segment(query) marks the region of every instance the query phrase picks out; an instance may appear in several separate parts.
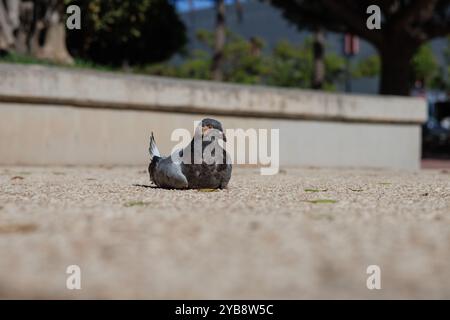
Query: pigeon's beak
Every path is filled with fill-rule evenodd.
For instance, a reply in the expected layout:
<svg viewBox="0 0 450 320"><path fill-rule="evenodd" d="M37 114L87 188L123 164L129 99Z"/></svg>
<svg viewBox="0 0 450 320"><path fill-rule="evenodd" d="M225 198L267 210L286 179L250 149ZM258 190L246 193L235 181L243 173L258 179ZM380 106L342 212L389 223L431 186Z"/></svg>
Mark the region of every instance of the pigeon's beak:
<svg viewBox="0 0 450 320"><path fill-rule="evenodd" d="M220 133L223 140L225 143L227 140L224 132L214 129L210 126L202 126L202 136L208 136L211 130L215 131L215 132L216 137L220 137L220 136L216 134Z"/></svg>
<svg viewBox="0 0 450 320"><path fill-rule="evenodd" d="M202 129L202 134L204 137L211 128L207 126L203 126Z"/></svg>

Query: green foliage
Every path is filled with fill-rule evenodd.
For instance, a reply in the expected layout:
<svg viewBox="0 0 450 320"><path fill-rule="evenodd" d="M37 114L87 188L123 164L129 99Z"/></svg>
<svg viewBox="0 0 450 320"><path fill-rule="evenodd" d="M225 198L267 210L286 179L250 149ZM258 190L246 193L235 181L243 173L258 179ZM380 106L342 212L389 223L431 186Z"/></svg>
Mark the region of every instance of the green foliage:
<svg viewBox="0 0 450 320"><path fill-rule="evenodd" d="M270 60L271 71L268 83L276 86L295 87L310 88L312 79L314 59L313 58L313 44L312 39L308 38L301 45L293 45L286 41L279 42L274 49L273 53ZM324 58L325 70L325 77L324 90L335 91L335 83L340 80L344 70L345 60L334 53L327 53Z"/></svg>
<svg viewBox="0 0 450 320"><path fill-rule="evenodd" d="M280 41L270 53L264 53L265 42L258 38L246 39L227 30L227 39L224 50L224 81L247 84L260 84L287 87L310 88L313 70L312 39L307 39L303 44L293 45L286 41ZM196 36L209 51L199 50L190 55L183 63L176 65L166 63L149 66L141 70L145 73L186 78L202 79L211 80L210 70L211 64L211 53L213 49L214 39L213 33L205 30L199 30ZM335 82L339 80L344 68L345 60L336 54L327 54L325 58L326 76L325 90L335 90Z"/></svg>
<svg viewBox="0 0 450 320"><path fill-rule="evenodd" d="M264 76L268 71L261 51L264 46L263 40L255 38L249 41L235 34L228 33L227 37L229 42L225 45L224 54L225 58L224 73L225 79L226 81L249 84L254 84L261 83Z"/></svg>
<svg viewBox="0 0 450 320"><path fill-rule="evenodd" d="M450 36L448 36L447 39L447 46L445 50L444 51L445 58L447 63L447 67L450 68Z"/></svg>
<svg viewBox="0 0 450 320"><path fill-rule="evenodd" d="M169 58L172 54L182 49L186 42L185 27L178 16L172 4L165 0L142 0L138 1L128 0L73 0L68 3L79 5L83 14L81 30L68 30L68 45L72 54L98 63L114 65L129 64L141 64L162 61Z"/></svg>
<svg viewBox="0 0 450 320"><path fill-rule="evenodd" d="M413 68L415 80L422 80L425 87L429 87L438 75L439 69L439 65L430 45L426 44L421 46L413 58L411 62Z"/></svg>
<svg viewBox="0 0 450 320"><path fill-rule="evenodd" d="M2 56L0 54L0 62L8 63L27 64L31 64L50 65L55 64L47 60L41 60L30 55L19 54L12 52L6 54Z"/></svg>
<svg viewBox="0 0 450 320"><path fill-rule="evenodd" d="M192 58L188 60L179 67L178 72L178 76L183 78L204 79L209 79L209 72L211 63L208 58L206 53L202 51L195 51Z"/></svg>
<svg viewBox="0 0 450 320"><path fill-rule="evenodd" d="M379 75L380 74L381 66L381 61L379 56L377 55L373 55L359 61L353 69L352 72L353 77L357 78L366 77L374 77Z"/></svg>
<svg viewBox="0 0 450 320"><path fill-rule="evenodd" d="M444 54L447 57L448 61L445 68L440 68L438 61L429 44L425 44L421 46L411 60L411 65L413 72L413 78L411 81L419 80L423 82L424 87L435 89L442 89L449 85L448 82L449 77L445 73L450 74L450 69L448 66L450 62L450 38L449 40L449 45ZM352 72L353 77L357 78L366 77L374 77L379 75L381 71L381 61L379 55L372 55L365 59L359 61L353 69Z"/></svg>
<svg viewBox="0 0 450 320"><path fill-rule="evenodd" d="M446 89L450 91L450 36L448 36L447 39L447 46L444 52L445 59L446 65L442 73L442 76L444 84L445 89Z"/></svg>
<svg viewBox="0 0 450 320"><path fill-rule="evenodd" d="M265 57L261 55L261 51L264 47L263 41L258 38L254 38L247 40L240 36L231 32L227 31L226 36L227 40L224 49L224 81L251 84L261 83L264 76L267 72L267 66L265 62ZM187 60L180 68L182 78L186 69L203 79L210 79L211 53L213 51L214 39L213 33L205 30L199 30L196 35L198 40L207 48L209 52L203 51L198 51L194 53L194 57ZM192 70L192 67L196 67L199 69Z"/></svg>
<svg viewBox="0 0 450 320"><path fill-rule="evenodd" d="M324 89L330 91L335 91L335 83L343 80L344 73L345 67L345 59L341 56L340 56L335 53L330 53L325 56L325 69L326 71L325 76L325 80Z"/></svg>
<svg viewBox="0 0 450 320"><path fill-rule="evenodd" d="M268 79L268 84L272 85L288 87L297 87L308 88L311 86L312 72L313 72L312 65L312 50L309 50L311 45L309 40L300 45L294 45L286 41L279 42L275 47L272 54L270 66L270 76Z"/></svg>
<svg viewBox="0 0 450 320"><path fill-rule="evenodd" d="M150 65L144 67L140 67L136 68L136 72L140 73L163 76L184 78L197 79L209 79L210 62L208 54L205 51L197 50L192 53L189 59L178 65L174 65L169 63L162 63Z"/></svg>
<svg viewBox="0 0 450 320"><path fill-rule="evenodd" d="M8 63L27 64L51 66L63 66L67 68L86 69L92 69L100 71L117 71L119 69L103 65L100 65L93 62L77 58L72 65L62 64L58 64L58 63L43 59L39 59L33 56L11 52L3 56L0 56L0 63Z"/></svg>

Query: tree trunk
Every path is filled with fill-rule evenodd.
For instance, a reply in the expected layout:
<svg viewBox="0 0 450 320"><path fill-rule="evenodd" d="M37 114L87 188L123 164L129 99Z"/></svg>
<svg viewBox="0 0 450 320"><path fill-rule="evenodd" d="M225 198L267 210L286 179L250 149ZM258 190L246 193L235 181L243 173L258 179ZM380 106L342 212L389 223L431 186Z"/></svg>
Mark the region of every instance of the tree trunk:
<svg viewBox="0 0 450 320"><path fill-rule="evenodd" d="M325 47L324 49L325 40L325 36L323 30L319 27L314 30L313 51L314 67L313 71L312 88L315 89L322 89L324 84L325 78L325 68L324 55Z"/></svg>
<svg viewBox="0 0 450 320"><path fill-rule="evenodd" d="M30 1L20 1L19 8L19 23L18 27L16 31L16 35L14 48L15 52L20 54L25 55L30 53L30 39L32 31L34 19L33 15L34 11L34 3Z"/></svg>
<svg viewBox="0 0 450 320"><path fill-rule="evenodd" d="M36 43L34 43L34 55L38 58L49 60L59 63L68 64L73 64L73 59L68 52L66 44L66 28L63 17L63 6L57 4L56 6L47 8L48 12L46 13L45 28L46 26L45 39L43 45L36 48Z"/></svg>
<svg viewBox="0 0 450 320"><path fill-rule="evenodd" d="M33 1L5 0L0 0L0 50L9 52L12 51L23 54L31 54L38 58L66 64L72 64L73 60L67 49L66 42L66 33L64 17L64 3L59 0Z"/></svg>
<svg viewBox="0 0 450 320"><path fill-rule="evenodd" d="M0 0L0 50L10 51L14 51L21 54L28 54L27 36L27 32L29 32L32 21L31 17L34 3L30 1L10 0Z"/></svg>
<svg viewBox="0 0 450 320"><path fill-rule="evenodd" d="M211 68L212 80L219 81L223 80L223 70L224 50L226 33L225 26L225 5L224 0L216 0L216 23L214 43L214 51L212 64Z"/></svg>
<svg viewBox="0 0 450 320"><path fill-rule="evenodd" d="M3 0L0 0L0 50L3 50L8 51L14 44L14 36L13 31L14 31L12 23L8 13L7 8L4 3Z"/></svg>
<svg viewBox="0 0 450 320"><path fill-rule="evenodd" d="M385 95L395 95L406 96L410 95L412 71L411 60L413 58L414 54L420 45L419 44L409 43L406 41L388 41L386 45L379 50L381 61L381 71L379 93Z"/></svg>
<svg viewBox="0 0 450 320"><path fill-rule="evenodd" d="M66 42L66 31L64 23L58 22L59 23L51 24L48 28L46 34L44 45L37 51L36 56L41 59L44 59L59 63L66 64L71 64L74 62L67 49Z"/></svg>
<svg viewBox="0 0 450 320"><path fill-rule="evenodd" d="M6 3L8 10L9 19L13 30L15 30L19 27L20 23L20 1L18 0L6 0Z"/></svg>

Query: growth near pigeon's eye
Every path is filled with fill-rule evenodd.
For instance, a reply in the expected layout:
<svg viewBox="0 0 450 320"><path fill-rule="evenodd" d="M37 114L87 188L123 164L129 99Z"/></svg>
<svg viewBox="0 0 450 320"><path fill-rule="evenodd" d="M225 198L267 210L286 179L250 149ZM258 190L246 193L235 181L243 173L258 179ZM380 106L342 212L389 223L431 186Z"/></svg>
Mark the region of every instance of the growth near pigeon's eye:
<svg viewBox="0 0 450 320"><path fill-rule="evenodd" d="M202 120L197 129L201 126L201 138L199 142L199 136L194 134L192 141L182 150L178 150L168 157L161 156L152 133L150 140L149 152L150 156L149 172L151 181L161 188L176 189L218 189L226 188L231 177L232 167L229 157L225 150L213 138L215 132L219 132L219 137L226 141L221 122L214 119L206 118ZM195 148L196 144L200 144L201 148Z"/></svg>

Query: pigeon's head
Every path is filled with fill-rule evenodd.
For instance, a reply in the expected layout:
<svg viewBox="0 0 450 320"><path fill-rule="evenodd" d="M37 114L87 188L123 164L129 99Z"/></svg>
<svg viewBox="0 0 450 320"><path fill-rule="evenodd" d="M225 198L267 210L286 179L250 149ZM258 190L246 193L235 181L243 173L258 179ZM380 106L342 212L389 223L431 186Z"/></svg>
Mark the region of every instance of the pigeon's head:
<svg viewBox="0 0 450 320"><path fill-rule="evenodd" d="M201 132L203 137L208 137L217 136L221 138L225 141L226 141L226 137L223 131L223 129L222 124L218 121L214 119L208 118L204 118L199 125L200 128L201 126Z"/></svg>

